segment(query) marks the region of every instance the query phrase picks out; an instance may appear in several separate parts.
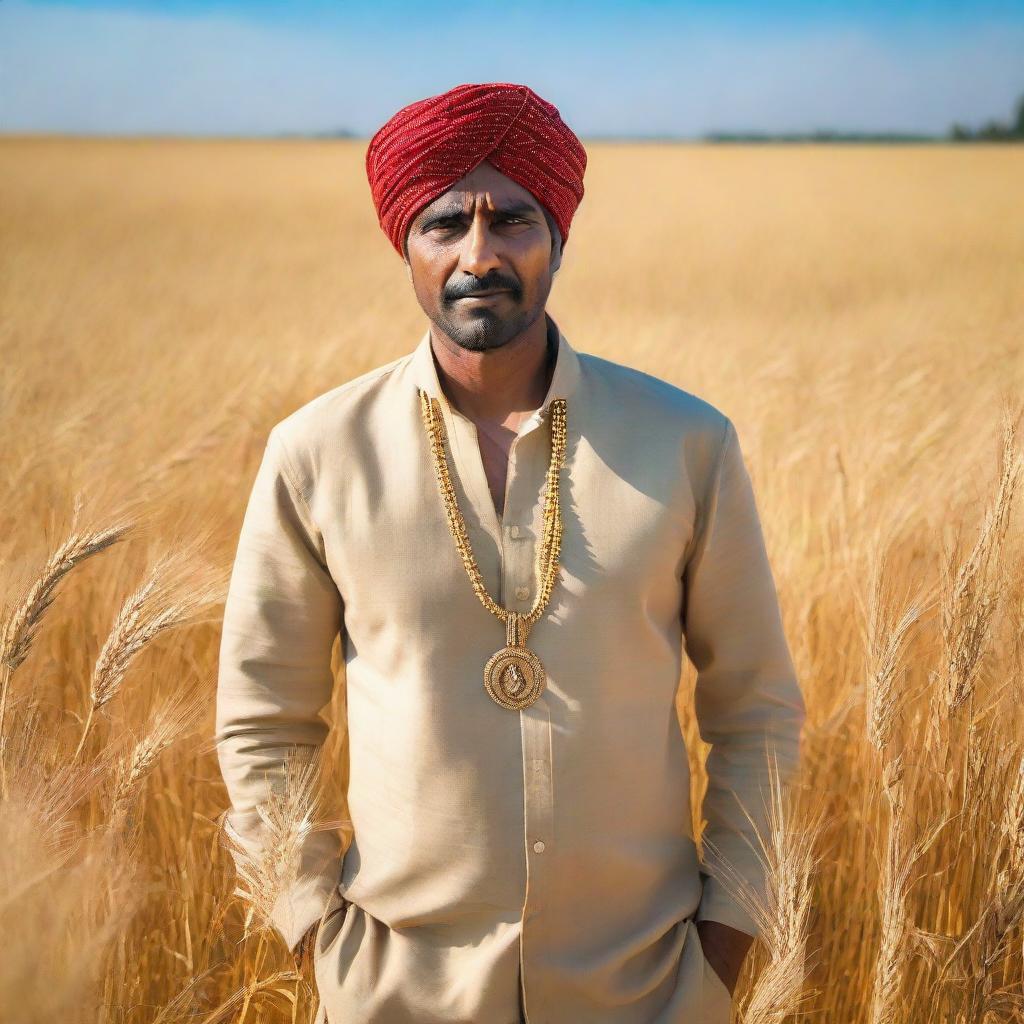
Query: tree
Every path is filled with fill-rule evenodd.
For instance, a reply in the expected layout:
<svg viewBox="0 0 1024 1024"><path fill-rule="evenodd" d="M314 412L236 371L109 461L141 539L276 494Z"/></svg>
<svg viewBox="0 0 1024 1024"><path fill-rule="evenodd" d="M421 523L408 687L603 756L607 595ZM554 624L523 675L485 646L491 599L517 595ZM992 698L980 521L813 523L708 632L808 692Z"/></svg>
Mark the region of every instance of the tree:
<svg viewBox="0 0 1024 1024"><path fill-rule="evenodd" d="M1024 93L1016 103L1015 120L1009 124L992 119L985 122L983 126L972 132L970 128L956 122L949 128L948 137L954 141L967 141L976 140L993 141L1024 140Z"/></svg>

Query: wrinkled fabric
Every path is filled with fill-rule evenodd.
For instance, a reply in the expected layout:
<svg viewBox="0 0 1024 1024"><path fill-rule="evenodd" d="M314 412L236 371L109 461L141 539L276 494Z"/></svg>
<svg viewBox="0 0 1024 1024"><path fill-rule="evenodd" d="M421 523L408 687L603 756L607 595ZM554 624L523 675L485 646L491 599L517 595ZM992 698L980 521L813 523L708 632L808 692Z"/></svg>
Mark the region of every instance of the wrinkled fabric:
<svg viewBox="0 0 1024 1024"><path fill-rule="evenodd" d="M526 86L509 83L462 84L446 92L414 102L398 111L371 138L365 157L366 171L379 223L400 255L406 231L418 212L486 159L505 175L531 192L550 212L559 229L564 247L573 216L584 195L583 179L588 156L581 142L562 120L557 108Z"/></svg>
<svg viewBox="0 0 1024 1024"><path fill-rule="evenodd" d="M273 425L245 512L225 608L217 698L217 749L231 804L227 821L256 852L267 839L256 809L279 776L287 749L314 750L328 729L319 712L332 701L331 644L339 639L344 662L351 843L344 851L335 831L310 833L299 878L275 909L275 923L290 948L320 916L315 963L323 1024L516 1024L521 996L528 1024L726 1024L729 992L704 958L695 922L712 918L756 936L758 928L732 886L706 873L691 830L689 759L676 708L684 649L697 668L695 707L701 735L710 742L704 834L755 892L765 886L754 827L768 834L764 801L772 751L784 782L796 765L804 705L785 638L752 487L732 420L703 399L656 377L576 349L548 317L556 363L543 405L523 420L510 450L503 516L491 499L474 423L446 401L427 331L412 352L322 394ZM554 397L567 399L567 448L560 486L564 525L558 581L527 640L547 671L547 687L534 705L514 712L495 704L483 686L484 663L505 643L505 626L479 602L451 536L421 416L418 388L432 396L444 421L451 477L482 579L494 600L524 613L533 606Z"/></svg>

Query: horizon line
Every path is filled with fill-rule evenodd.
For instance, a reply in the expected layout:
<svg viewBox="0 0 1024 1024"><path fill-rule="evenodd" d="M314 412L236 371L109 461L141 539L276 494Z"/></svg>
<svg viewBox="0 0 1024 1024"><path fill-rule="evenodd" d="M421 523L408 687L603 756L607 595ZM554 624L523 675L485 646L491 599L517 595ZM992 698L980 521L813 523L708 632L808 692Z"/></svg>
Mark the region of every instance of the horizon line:
<svg viewBox="0 0 1024 1024"><path fill-rule="evenodd" d="M851 141L962 142L986 142L1024 141L1020 136L1003 139L979 138L953 138L951 134L943 134L906 131L856 131L825 129L814 129L800 132L777 132L750 130L726 131L717 130L694 135L671 133L590 133L578 136L582 142L694 142L698 143L778 141ZM80 131L5 131L0 128L0 139L8 140L79 139L107 140L248 141L369 141L372 135L342 130L312 132L294 131L270 132L238 132L154 131L132 132Z"/></svg>

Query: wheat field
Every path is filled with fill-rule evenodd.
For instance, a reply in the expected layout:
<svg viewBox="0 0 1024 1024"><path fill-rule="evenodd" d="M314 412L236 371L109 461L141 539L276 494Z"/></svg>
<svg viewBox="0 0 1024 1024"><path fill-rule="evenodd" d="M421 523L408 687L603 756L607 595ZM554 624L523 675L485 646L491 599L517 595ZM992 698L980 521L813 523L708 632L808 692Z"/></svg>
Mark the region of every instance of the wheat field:
<svg viewBox="0 0 1024 1024"><path fill-rule="evenodd" d="M1024 148L1011 146L719 146L590 143L586 189L547 308L575 347L654 373L712 402L734 419L752 476L789 638L808 707L802 765L765 846L772 876L766 936L751 952L737 991L735 1021L897 1024L1024 1021L1024 573L1021 397L1024 393ZM216 819L226 804L211 741L220 613L243 507L270 425L315 395L411 350L426 326L401 263L375 222L358 141L10 139L0 141L0 394L2 421L0 744L0 1017L8 1024L311 1021L312 978L260 924L259 900L239 889ZM344 667L339 668L323 786L331 817L345 816ZM704 753L689 704L691 671L681 681L679 706L700 793Z"/></svg>

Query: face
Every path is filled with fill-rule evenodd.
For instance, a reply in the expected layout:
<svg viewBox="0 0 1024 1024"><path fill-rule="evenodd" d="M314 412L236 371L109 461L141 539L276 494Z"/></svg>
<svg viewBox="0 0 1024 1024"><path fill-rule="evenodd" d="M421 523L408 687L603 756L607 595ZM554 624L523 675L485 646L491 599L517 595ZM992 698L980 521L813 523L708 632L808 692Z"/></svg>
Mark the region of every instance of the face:
<svg viewBox="0 0 1024 1024"><path fill-rule="evenodd" d="M540 203L532 194L485 160L417 214L411 223L406 240L406 264L419 304L433 324L462 348L479 351L499 347L514 339L543 313L561 257L560 242ZM471 297L471 292L494 291L494 295Z"/></svg>

